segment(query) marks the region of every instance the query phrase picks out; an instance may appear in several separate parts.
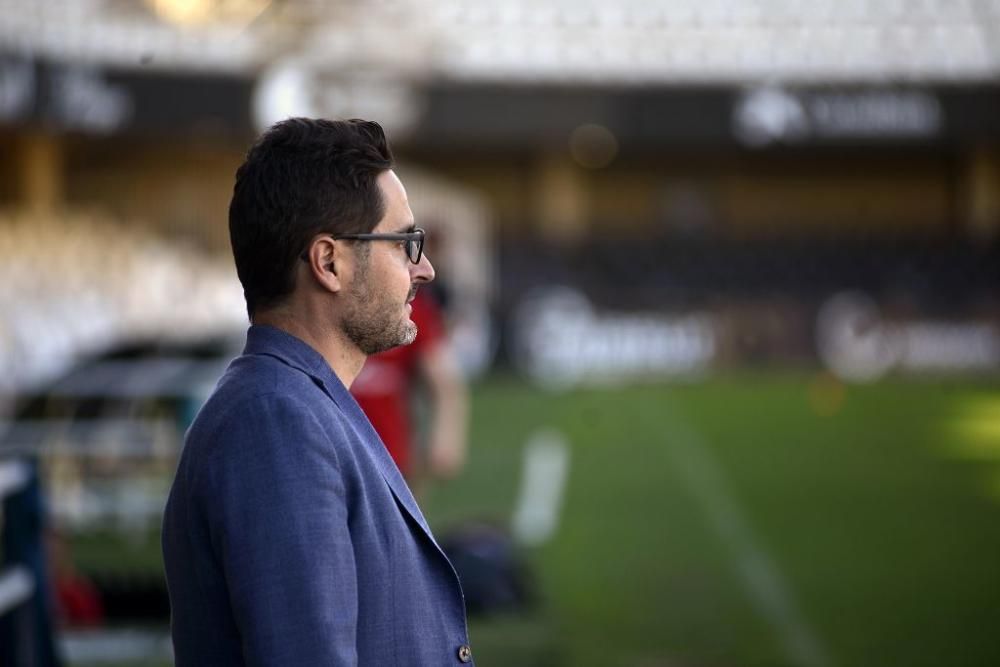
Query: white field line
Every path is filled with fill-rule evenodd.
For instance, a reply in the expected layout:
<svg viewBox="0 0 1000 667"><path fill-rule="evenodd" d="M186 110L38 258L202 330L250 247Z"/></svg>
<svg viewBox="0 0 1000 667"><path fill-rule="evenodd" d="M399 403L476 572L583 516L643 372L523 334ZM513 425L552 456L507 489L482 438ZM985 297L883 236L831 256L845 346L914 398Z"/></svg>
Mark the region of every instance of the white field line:
<svg viewBox="0 0 1000 667"><path fill-rule="evenodd" d="M789 587L777 566L760 544L743 512L729 491L721 469L703 440L687 428L672 411L663 421L671 424L668 450L674 465L705 512L710 523L720 539L733 556L739 574L754 606L775 630L791 663L803 667L826 667L832 663L830 655L796 603Z"/></svg>
<svg viewBox="0 0 1000 667"><path fill-rule="evenodd" d="M142 664L153 660L167 662L173 660L173 651L169 633L151 630L123 628L74 631L61 631L59 640L61 651L69 663L75 665L100 664L125 662Z"/></svg>
<svg viewBox="0 0 1000 667"><path fill-rule="evenodd" d="M524 449L521 483L516 507L512 522L512 531L514 539L521 544L528 546L537 546L548 540L557 528L568 473L570 456L569 449L564 437L559 432L547 430L535 433L527 442Z"/></svg>

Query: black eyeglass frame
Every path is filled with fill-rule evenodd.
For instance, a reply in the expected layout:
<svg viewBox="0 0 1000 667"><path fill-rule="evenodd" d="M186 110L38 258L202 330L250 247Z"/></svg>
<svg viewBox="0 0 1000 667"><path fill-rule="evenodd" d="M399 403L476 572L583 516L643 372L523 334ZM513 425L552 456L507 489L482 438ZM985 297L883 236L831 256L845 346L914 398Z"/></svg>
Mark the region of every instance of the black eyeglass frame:
<svg viewBox="0 0 1000 667"><path fill-rule="evenodd" d="M422 258L426 234L423 228L414 228L412 232L390 233L353 233L330 235L335 240L348 240L371 241L383 240L390 241L407 241L406 252L408 259L414 264L419 264ZM302 253L302 259L307 259L307 253Z"/></svg>

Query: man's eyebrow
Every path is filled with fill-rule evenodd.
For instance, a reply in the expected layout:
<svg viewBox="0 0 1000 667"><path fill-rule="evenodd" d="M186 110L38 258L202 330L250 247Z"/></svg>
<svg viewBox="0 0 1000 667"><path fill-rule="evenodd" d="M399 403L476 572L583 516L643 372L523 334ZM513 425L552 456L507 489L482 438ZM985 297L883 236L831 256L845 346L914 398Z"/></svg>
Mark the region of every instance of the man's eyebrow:
<svg viewBox="0 0 1000 667"><path fill-rule="evenodd" d="M411 233L415 231L416 227L415 223L409 223L409 224L399 229L396 233Z"/></svg>

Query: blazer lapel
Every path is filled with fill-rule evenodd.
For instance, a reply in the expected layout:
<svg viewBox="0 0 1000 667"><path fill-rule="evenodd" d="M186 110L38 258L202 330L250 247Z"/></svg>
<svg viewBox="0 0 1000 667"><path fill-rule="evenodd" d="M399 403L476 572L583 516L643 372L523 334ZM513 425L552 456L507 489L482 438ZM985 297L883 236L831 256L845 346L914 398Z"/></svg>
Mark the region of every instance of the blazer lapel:
<svg viewBox="0 0 1000 667"><path fill-rule="evenodd" d="M398 468L372 425L352 396L344 389L339 401L337 394L342 393L331 389L325 381L314 377L317 383L334 403L348 416L367 452L374 461L381 475L400 506L404 508L435 546L440 550L426 521ZM337 389L343 389L341 384Z"/></svg>
<svg viewBox="0 0 1000 667"><path fill-rule="evenodd" d="M261 354L271 356L307 374L313 381L345 414L400 506L406 510L435 546L441 551L434 538L405 481L374 428L353 397L320 354L303 341L282 330L270 326L252 325L248 331L247 344L243 354Z"/></svg>

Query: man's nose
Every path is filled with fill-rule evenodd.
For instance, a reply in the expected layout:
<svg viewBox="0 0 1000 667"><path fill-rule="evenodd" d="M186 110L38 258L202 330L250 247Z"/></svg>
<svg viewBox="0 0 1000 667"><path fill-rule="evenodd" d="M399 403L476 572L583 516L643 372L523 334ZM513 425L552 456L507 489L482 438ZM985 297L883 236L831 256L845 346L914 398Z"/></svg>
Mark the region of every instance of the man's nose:
<svg viewBox="0 0 1000 667"><path fill-rule="evenodd" d="M435 277L435 271L428 257L425 253L417 264L410 264L412 282L417 283L424 283L432 281Z"/></svg>

